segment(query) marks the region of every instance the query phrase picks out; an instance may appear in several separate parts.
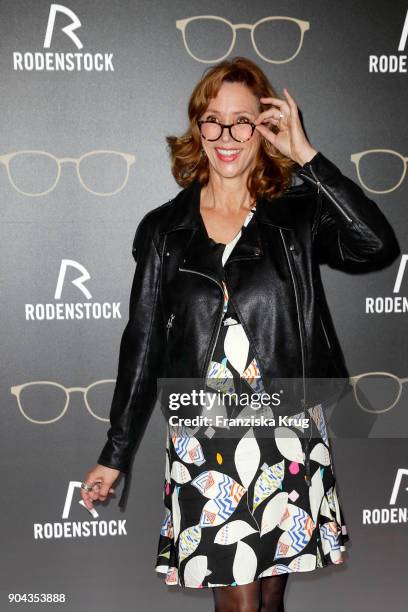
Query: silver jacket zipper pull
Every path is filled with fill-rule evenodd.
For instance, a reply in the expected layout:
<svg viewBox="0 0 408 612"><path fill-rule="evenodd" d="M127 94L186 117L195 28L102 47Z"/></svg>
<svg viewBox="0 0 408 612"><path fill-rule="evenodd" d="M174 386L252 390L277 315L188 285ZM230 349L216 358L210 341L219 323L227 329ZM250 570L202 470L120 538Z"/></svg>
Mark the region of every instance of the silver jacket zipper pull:
<svg viewBox="0 0 408 612"><path fill-rule="evenodd" d="M167 331L167 337L168 337L170 329L173 323L175 316L172 312L168 320L166 325Z"/></svg>

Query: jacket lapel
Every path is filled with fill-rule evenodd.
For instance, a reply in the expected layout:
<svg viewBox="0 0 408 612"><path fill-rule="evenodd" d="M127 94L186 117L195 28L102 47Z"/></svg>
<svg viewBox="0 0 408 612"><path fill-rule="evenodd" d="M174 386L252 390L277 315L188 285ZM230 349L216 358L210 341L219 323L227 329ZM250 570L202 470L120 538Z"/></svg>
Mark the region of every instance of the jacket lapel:
<svg viewBox="0 0 408 612"><path fill-rule="evenodd" d="M214 247L210 241L200 211L200 202L201 184L196 180L176 196L170 207L169 219L162 233L166 233L178 230L191 230L187 232L181 232L183 236L187 235L186 243L182 250L180 270L186 270L207 276L220 284L219 266ZM260 259L264 257L264 252L261 237L261 225L265 224L288 229L293 229L293 219L289 217L290 209L286 198L284 196L273 200L262 198L257 198L255 216L251 219L248 225L242 228L242 232L225 265L227 266L230 262L251 259Z"/></svg>

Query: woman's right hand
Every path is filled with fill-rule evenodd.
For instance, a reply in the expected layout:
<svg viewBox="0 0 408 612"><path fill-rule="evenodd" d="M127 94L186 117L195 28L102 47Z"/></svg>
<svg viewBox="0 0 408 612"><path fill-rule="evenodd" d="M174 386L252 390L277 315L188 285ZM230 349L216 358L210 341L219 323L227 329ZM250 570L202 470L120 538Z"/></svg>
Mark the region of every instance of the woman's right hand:
<svg viewBox="0 0 408 612"><path fill-rule="evenodd" d="M117 479L121 472L118 470L97 464L94 468L87 472L83 482L90 485L94 485L91 491L87 491L81 488L80 489L80 493L86 507L90 510L93 510L93 501L105 501L110 493L113 494L115 491L112 486Z"/></svg>

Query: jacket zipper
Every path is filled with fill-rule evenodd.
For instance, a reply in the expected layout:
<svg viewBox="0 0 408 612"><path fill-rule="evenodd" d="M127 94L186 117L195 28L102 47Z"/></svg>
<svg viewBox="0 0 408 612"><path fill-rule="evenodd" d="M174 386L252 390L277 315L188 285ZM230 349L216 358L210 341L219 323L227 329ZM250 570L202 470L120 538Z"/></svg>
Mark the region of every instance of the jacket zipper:
<svg viewBox="0 0 408 612"><path fill-rule="evenodd" d="M279 229L283 243L293 284L295 295L296 306L301 348L302 368L303 390L303 397L301 400L303 411L306 411L307 401L306 402L305 363L305 336L303 315L300 308L300 293L297 278L294 269L295 264L293 256L293 249L291 244L290 247L290 255L282 229ZM309 453L305 451L305 476L308 487L311 485Z"/></svg>
<svg viewBox="0 0 408 612"><path fill-rule="evenodd" d="M300 176L305 178L309 182L316 186L317 184L318 195L320 192L320 190L331 200L340 212L345 218L349 224L353 224L353 220L350 216L341 206L337 201L327 190L324 185L320 182L315 173L312 167L310 167L310 171L313 176L315 180L308 176L305 172L300 170L299 173Z"/></svg>
<svg viewBox="0 0 408 612"><path fill-rule="evenodd" d="M216 283L220 289L222 294L222 299L220 307L220 312L219 317L217 323L217 331L215 334L213 342L211 344L211 349L212 350L208 349L206 358L201 374L201 378L206 379L206 375L207 371L217 339L218 335L221 325L223 317L224 301L224 291L222 285L216 280L210 276L204 273L192 270L179 267L179 271L183 271L192 273L200 275L205 277Z"/></svg>
<svg viewBox="0 0 408 612"><path fill-rule="evenodd" d="M173 321L175 317L174 313L171 313L166 325L167 330L166 332L166 336L167 342L168 340L170 329L173 323Z"/></svg>
<svg viewBox="0 0 408 612"><path fill-rule="evenodd" d="M323 320L321 315L319 314L320 321L321 323L328 347L330 350L331 348L331 343L330 343L326 328L325 327Z"/></svg>

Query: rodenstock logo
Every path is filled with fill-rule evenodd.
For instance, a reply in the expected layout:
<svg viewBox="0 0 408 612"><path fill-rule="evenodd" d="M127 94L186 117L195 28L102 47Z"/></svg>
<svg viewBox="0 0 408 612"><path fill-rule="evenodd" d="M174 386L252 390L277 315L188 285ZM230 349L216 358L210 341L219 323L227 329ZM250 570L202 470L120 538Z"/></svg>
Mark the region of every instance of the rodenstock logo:
<svg viewBox="0 0 408 612"><path fill-rule="evenodd" d="M85 283L87 283L91 278L90 274L84 266L75 260L62 258L54 295L54 300L60 300L62 295L63 289L67 284L66 280L68 271L72 269L79 271L80 275L72 279L68 282L75 287L85 299L84 301L72 302L67 302L31 303L25 304L25 319L34 321L45 320L98 319L122 319L120 308L121 302L98 302L92 301L92 295Z"/></svg>
<svg viewBox="0 0 408 612"><path fill-rule="evenodd" d="M86 507L82 499L77 502L86 512L90 512L95 520L80 520L72 521L68 520L70 515L74 498L80 488L81 482L77 481L69 481L68 488L62 514L62 521L39 523L33 523L33 531L34 539L38 540L92 537L103 536L101 537L127 535L126 526L126 519L98 520L99 516L95 506L91 512Z"/></svg>
<svg viewBox="0 0 408 612"><path fill-rule="evenodd" d="M113 53L103 52L94 53L82 52L83 44L75 31L82 27L81 21L71 9L63 5L52 3L50 7L46 32L43 45L43 49L50 49L56 23L63 23L67 16L71 21L60 30L67 36L79 52L59 52L27 51L23 52L13 51L13 69L19 71L25 70L30 71L114 71L113 60Z"/></svg>
<svg viewBox="0 0 408 612"><path fill-rule="evenodd" d="M408 34L408 8L406 14L397 50L398 50L399 54L395 54L369 55L369 72L380 73L407 73L407 55L401 52L405 51Z"/></svg>
<svg viewBox="0 0 408 612"><path fill-rule="evenodd" d="M408 312L408 300L406 296L395 295L393 296L378 296L374 297L370 296L366 296L366 307L365 312L368 314L373 314L404 313ZM393 290L393 294L398 294L400 291L408 260L408 254L402 254Z"/></svg>
<svg viewBox="0 0 408 612"><path fill-rule="evenodd" d="M400 467L397 471L392 490L389 502L389 507L367 509L363 509L363 525L369 525L396 523L408 523L408 498L407 494L408 488L408 469ZM397 499L403 497L400 507L396 506Z"/></svg>

